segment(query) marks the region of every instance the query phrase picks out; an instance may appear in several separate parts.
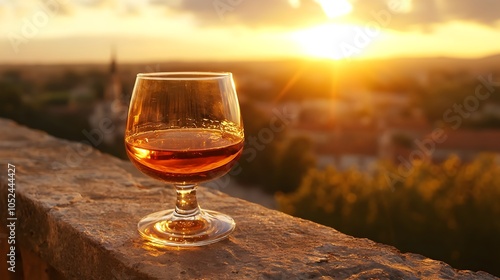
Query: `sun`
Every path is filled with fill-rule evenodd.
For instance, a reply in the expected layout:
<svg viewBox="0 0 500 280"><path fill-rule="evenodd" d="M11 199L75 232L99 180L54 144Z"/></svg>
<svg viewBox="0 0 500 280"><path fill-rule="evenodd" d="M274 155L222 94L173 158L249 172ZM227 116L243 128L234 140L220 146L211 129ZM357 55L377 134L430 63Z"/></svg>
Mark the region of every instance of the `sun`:
<svg viewBox="0 0 500 280"><path fill-rule="evenodd" d="M349 39L353 31L353 26L345 24L328 23L296 31L292 33L292 38L301 48L305 54L310 57L330 59L337 60L345 58L345 55L342 51L341 44Z"/></svg>
<svg viewBox="0 0 500 280"><path fill-rule="evenodd" d="M292 39L302 48L306 55L311 57L332 59L336 60L344 58L344 56L339 46L352 33L352 29L350 25L329 22L325 24L299 30L292 33ZM351 13L353 8L351 4L348 0L315 0L321 7L329 19L337 18Z"/></svg>
<svg viewBox="0 0 500 280"><path fill-rule="evenodd" d="M342 16L348 14L352 11L352 7L351 3L347 0L315 0L322 8L325 13L330 19Z"/></svg>

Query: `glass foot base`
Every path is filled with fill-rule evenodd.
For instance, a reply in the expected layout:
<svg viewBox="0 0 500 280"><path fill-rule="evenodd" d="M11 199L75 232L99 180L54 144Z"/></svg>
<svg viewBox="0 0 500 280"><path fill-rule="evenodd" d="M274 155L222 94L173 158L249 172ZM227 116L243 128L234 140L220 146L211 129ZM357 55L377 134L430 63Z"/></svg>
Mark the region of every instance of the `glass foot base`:
<svg viewBox="0 0 500 280"><path fill-rule="evenodd" d="M174 213L174 209L170 209L153 213L142 218L138 224L138 230L143 238L157 245L189 247L200 246L211 244L226 238L235 228L235 223L232 218L224 214L208 210L202 210L199 214L189 217L177 217Z"/></svg>

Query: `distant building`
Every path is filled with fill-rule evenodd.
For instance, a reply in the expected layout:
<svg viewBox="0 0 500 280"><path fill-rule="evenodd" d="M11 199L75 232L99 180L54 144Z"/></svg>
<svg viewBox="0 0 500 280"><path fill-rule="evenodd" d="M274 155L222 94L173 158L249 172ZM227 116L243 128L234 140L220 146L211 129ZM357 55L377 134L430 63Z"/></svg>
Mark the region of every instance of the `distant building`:
<svg viewBox="0 0 500 280"><path fill-rule="evenodd" d="M89 122L92 128L92 129L101 131L104 142L109 145L116 143L119 141L123 141L128 107L124 97L121 81L117 72L116 53L114 49L112 51L109 72L109 79L105 91L103 99L96 104L93 112L89 118ZM112 127L112 130L107 128ZM102 128L104 124L105 129Z"/></svg>
<svg viewBox="0 0 500 280"><path fill-rule="evenodd" d="M420 159L423 155L428 160L435 162L443 162L452 155L457 155L463 162L469 162L482 153L491 153L500 155L500 130L485 129L483 130L474 130L466 129L450 130L444 130L438 142L434 141L431 130L421 131L416 131L412 134L405 134L409 141L408 145L403 145L392 142L391 145L392 148L385 154L385 158L399 164L402 159L409 161L413 159Z"/></svg>
<svg viewBox="0 0 500 280"><path fill-rule="evenodd" d="M434 161L442 161L448 158L452 154L456 154L464 161L470 161L482 153L491 153L500 154L500 142L498 141L500 138L500 130L493 130L491 129L479 130L461 129L459 130L446 132L446 139L443 143L437 144L432 157Z"/></svg>
<svg viewBox="0 0 500 280"><path fill-rule="evenodd" d="M357 168L364 171L373 170L379 160L392 160L397 153L399 147L393 140L395 135L406 135L409 142L430 127L422 112L415 108L411 108L411 100L405 93L377 92L354 92L350 95L344 95L342 99L326 100L310 100L302 102L296 111L298 118L290 124L290 136L294 137L306 135L313 141L319 168L331 165L339 169Z"/></svg>

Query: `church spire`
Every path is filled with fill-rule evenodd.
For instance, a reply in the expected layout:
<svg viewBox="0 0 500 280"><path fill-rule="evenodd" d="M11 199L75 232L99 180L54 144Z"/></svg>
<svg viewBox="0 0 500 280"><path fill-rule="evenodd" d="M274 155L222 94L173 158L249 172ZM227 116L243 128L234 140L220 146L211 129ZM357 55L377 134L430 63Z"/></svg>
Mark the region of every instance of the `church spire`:
<svg viewBox="0 0 500 280"><path fill-rule="evenodd" d="M111 50L109 70L108 85L105 94L105 99L109 101L121 101L122 97L122 90L120 78L118 74L116 55L116 49L115 45L111 45Z"/></svg>
<svg viewBox="0 0 500 280"><path fill-rule="evenodd" d="M112 45L111 48L111 56L110 69L110 73L112 77L117 72L116 55L116 49L115 45Z"/></svg>

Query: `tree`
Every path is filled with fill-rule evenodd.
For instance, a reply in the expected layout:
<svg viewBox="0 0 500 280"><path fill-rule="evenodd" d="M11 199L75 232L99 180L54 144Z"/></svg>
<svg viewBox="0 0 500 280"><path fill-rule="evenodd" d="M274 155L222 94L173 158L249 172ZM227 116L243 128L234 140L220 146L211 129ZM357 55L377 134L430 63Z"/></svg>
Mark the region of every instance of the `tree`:
<svg viewBox="0 0 500 280"><path fill-rule="evenodd" d="M500 205L500 166L496 155L482 155L469 163L463 163L456 157L451 157L441 164L413 162L411 171L408 176L402 177L391 187L387 182L387 174L398 174L397 167L390 164L381 164L376 172L370 176L351 170L340 172L331 167L321 170L311 170L294 193L277 196L280 210L333 227L347 234L369 238L379 242L393 245L403 251L413 252L444 261L455 267L476 270L484 270L500 276Z"/></svg>
<svg viewBox="0 0 500 280"><path fill-rule="evenodd" d="M274 191L281 191L287 193L294 191L298 188L303 178L311 168L316 167L316 159L313 153L313 143L308 137L297 137L292 139L291 139L281 156L278 163L279 168L277 171L277 180L274 185L275 187Z"/></svg>
<svg viewBox="0 0 500 280"><path fill-rule="evenodd" d="M241 105L241 109L245 130L245 149L239 161L241 172L237 175L237 179L244 184L258 185L266 191L272 191L273 185L276 180L278 157L282 148L284 139L283 135L286 133L286 129L279 131L274 131L269 128L270 124L270 118L253 103L248 102ZM266 135L266 137L272 136L270 143L262 140L263 131L270 131L273 135ZM283 123L276 123L276 127L285 127Z"/></svg>
<svg viewBox="0 0 500 280"><path fill-rule="evenodd" d="M15 83L4 80L0 80L0 90L1 88L0 97L0 116L13 119L17 119L21 117L21 114L23 110L22 89L17 85Z"/></svg>

